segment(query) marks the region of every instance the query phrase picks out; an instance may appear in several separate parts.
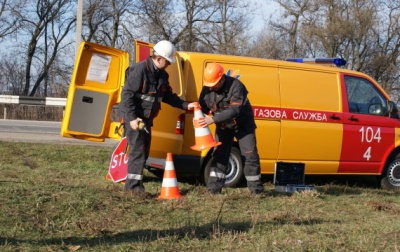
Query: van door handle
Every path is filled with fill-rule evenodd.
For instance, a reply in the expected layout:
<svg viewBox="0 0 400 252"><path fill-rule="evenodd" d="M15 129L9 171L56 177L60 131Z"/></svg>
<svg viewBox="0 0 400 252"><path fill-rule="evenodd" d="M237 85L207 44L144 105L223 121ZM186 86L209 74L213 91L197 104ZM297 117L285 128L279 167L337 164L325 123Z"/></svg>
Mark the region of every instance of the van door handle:
<svg viewBox="0 0 400 252"><path fill-rule="evenodd" d="M334 120L339 120L342 119L334 114L328 117L331 119Z"/></svg>
<svg viewBox="0 0 400 252"><path fill-rule="evenodd" d="M353 116L352 116L348 118L348 120L353 121L358 121L358 118L356 118Z"/></svg>

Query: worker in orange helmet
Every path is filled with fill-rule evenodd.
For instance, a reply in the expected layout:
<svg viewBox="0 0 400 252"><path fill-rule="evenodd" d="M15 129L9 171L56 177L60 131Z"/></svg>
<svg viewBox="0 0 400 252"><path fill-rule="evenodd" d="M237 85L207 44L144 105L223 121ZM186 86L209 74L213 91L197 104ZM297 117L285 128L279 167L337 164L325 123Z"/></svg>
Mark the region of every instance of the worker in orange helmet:
<svg viewBox="0 0 400 252"><path fill-rule="evenodd" d="M200 123L204 126L216 123L215 140L221 142L221 145L214 147L209 178L207 183L208 191L213 194L220 194L225 183L225 176L234 137L238 140L239 146L244 162L244 173L247 183L248 188L252 194L259 194L263 192L264 188L261 180L259 156L256 144L256 139L255 132L256 126L252 109L250 102L247 96L248 92L246 88L242 82L236 78L228 76L224 74L224 69L219 63L208 63L204 72L203 88L198 101L205 116Z"/></svg>

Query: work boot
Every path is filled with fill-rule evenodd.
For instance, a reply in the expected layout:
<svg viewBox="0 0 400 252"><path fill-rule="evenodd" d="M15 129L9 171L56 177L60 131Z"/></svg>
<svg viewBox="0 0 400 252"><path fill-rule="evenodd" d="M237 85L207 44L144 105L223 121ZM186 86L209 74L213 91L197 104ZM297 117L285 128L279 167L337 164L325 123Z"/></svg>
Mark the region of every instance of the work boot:
<svg viewBox="0 0 400 252"><path fill-rule="evenodd" d="M260 194L264 191L264 187L261 181L248 181L247 184L248 188L251 193L252 194L257 195L255 194Z"/></svg>
<svg viewBox="0 0 400 252"><path fill-rule="evenodd" d="M254 190L250 192L252 193L250 194L257 195L264 193L263 192L263 190Z"/></svg>
<svg viewBox="0 0 400 252"><path fill-rule="evenodd" d="M144 193L145 191L145 190L144 186L140 185L138 186L137 186L129 188L125 186L124 189L125 192L130 192L140 194L140 193Z"/></svg>
<svg viewBox="0 0 400 252"><path fill-rule="evenodd" d="M213 195L221 194L221 191L223 190L219 189L208 189L208 192Z"/></svg>

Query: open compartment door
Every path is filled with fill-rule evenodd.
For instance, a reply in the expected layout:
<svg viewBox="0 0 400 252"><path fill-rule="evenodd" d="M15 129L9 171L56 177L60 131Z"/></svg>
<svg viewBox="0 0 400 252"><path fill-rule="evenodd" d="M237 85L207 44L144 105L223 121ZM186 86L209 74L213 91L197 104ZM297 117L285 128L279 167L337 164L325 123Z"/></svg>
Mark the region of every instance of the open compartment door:
<svg viewBox="0 0 400 252"><path fill-rule="evenodd" d="M112 122L111 117L113 106L119 103L121 88L124 82L126 69L129 65L129 57L128 53L117 49L87 42L82 42L79 51L69 89L66 106L61 128L61 136L100 142L107 138L113 138L117 139L120 137L114 132L118 122Z"/></svg>

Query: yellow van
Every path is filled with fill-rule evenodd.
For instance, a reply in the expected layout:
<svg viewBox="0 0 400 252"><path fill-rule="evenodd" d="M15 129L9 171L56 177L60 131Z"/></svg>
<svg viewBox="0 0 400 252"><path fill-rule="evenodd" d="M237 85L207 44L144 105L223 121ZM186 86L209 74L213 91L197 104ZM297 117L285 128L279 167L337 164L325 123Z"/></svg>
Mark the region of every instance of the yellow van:
<svg viewBox="0 0 400 252"><path fill-rule="evenodd" d="M342 69L331 64L342 65L344 60L336 59L292 59L284 61L190 52L177 52L176 63L167 68L174 92L187 101L197 101L202 88L204 69L207 63L217 62L224 66L227 74L240 79L247 87L257 126L257 143L260 157L262 174L273 174L276 162L301 162L305 164L307 174L344 175L375 175L379 177L382 188L400 191L400 122L396 105L378 84L368 75L359 72ZM105 138L121 139L118 120L111 119L112 108L119 103L121 88L124 83L125 71L128 66L128 53L116 49L90 43L83 41L75 67L70 86L61 132L62 136L103 142ZM160 171L164 168L166 152L172 152L177 176L197 176L207 181L211 149L197 151L190 149L195 143L194 129L192 124L193 112L180 110L163 103L162 109L154 122L152 144L149 158L145 166L152 171ZM237 143L232 150L226 186L232 187L238 185L243 179L243 165ZM135 40L136 61L143 60L151 54L152 44ZM215 132L211 126L210 131Z"/></svg>

